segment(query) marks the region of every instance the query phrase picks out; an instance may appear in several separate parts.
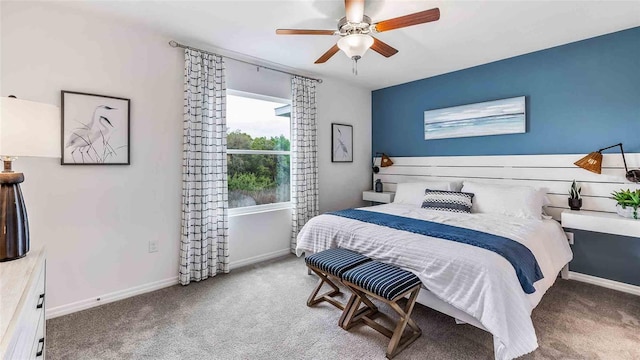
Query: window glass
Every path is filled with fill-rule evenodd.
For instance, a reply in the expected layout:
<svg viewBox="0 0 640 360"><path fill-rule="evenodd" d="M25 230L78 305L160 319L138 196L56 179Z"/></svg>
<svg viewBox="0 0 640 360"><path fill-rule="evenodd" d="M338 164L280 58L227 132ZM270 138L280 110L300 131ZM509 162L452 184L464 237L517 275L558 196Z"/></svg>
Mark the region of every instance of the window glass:
<svg viewBox="0 0 640 360"><path fill-rule="evenodd" d="M227 95L227 124L228 134L227 145L228 149L282 150L289 150L290 128L290 105L286 103L270 101L236 95Z"/></svg>
<svg viewBox="0 0 640 360"><path fill-rule="evenodd" d="M229 208L236 208L286 202L290 202L290 106L285 100L279 101L249 94L237 95L229 94L227 98L227 128Z"/></svg>

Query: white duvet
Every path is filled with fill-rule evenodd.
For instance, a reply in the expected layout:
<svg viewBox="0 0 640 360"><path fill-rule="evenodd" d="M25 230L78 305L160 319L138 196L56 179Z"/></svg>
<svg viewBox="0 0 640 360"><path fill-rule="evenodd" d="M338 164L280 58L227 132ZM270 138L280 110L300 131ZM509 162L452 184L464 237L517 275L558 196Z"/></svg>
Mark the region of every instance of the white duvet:
<svg viewBox="0 0 640 360"><path fill-rule="evenodd" d="M503 257L491 251L470 245L416 234L333 215L324 214L313 218L305 225L298 235L296 252L298 256L305 252L318 252L330 248L340 247L356 251L376 260L395 265L415 273L427 289L440 299L477 319L494 337L495 358L499 360L516 358L535 350L538 345L530 314L549 287L553 284L559 271L573 258L562 227L555 220L534 220L487 214L463 214L421 209L414 206L394 204L386 204L362 209L401 216L438 222L506 237L525 245L534 255L545 277L534 284L536 291L532 294L526 294L522 289L512 265Z"/></svg>

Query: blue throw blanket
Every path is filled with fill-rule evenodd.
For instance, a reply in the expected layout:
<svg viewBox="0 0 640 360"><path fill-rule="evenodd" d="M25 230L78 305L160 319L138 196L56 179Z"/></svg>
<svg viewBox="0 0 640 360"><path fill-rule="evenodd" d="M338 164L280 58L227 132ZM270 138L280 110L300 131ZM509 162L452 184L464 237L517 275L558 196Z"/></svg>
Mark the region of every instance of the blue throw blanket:
<svg viewBox="0 0 640 360"><path fill-rule="evenodd" d="M530 294L536 292L533 284L544 277L534 256L528 248L521 244L508 238L474 230L428 221L369 211L353 209L347 209L328 213L328 214L347 218L409 232L471 245L492 251L502 256L511 263L515 270L520 283L525 293Z"/></svg>

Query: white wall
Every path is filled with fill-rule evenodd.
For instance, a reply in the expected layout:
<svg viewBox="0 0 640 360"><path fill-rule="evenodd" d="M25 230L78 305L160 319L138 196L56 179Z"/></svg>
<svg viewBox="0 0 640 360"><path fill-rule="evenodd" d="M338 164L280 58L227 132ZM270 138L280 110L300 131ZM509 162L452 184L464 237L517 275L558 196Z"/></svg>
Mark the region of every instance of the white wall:
<svg viewBox="0 0 640 360"><path fill-rule="evenodd" d="M183 72L182 52L167 45L169 38L123 21L67 9L58 5L29 2L1 2L0 21L1 47L0 96L12 94L24 99L60 105L60 89L126 97L131 99L131 166L59 166L59 159L19 159L14 168L26 174L23 190L28 209L33 245L46 244L48 254L48 307L66 311L94 305L97 297L108 300L174 282L177 276L180 226ZM318 88L318 104L321 211L361 205L361 190L370 187L371 112L370 91L346 85L337 80L326 79ZM238 216L230 218L230 262L236 266L285 252L289 245L290 209L273 212ZM280 97L289 95L289 76L228 62L228 87ZM350 123L354 125L355 158L353 164L331 164L330 159L330 122ZM159 252L148 254L148 241L158 240Z"/></svg>
<svg viewBox="0 0 640 360"><path fill-rule="evenodd" d="M175 278L177 274L180 227L183 62L181 53L166 45L168 40L141 29L116 23L104 18L67 11L54 5L31 2L2 2L1 34L2 60L2 83L0 89L2 97L11 94L24 99L60 105L60 90L70 90L131 98L131 166L61 166L58 159L19 159L13 167L25 173L24 194L30 221L32 244L45 244L47 248L47 307L53 308L158 281ZM159 252L147 253L150 238L158 241Z"/></svg>
<svg viewBox="0 0 640 360"><path fill-rule="evenodd" d="M318 86L317 99L318 106L319 170L320 211L324 212L365 205L362 199L362 191L371 189L372 172L371 167L371 92L330 79L326 79L323 83ZM354 159L353 163L331 163L331 123L353 124Z"/></svg>

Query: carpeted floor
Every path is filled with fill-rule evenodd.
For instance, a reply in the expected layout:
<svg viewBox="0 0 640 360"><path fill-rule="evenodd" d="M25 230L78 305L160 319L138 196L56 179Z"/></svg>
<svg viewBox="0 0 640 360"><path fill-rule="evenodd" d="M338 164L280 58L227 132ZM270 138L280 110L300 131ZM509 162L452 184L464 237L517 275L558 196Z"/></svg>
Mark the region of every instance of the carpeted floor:
<svg viewBox="0 0 640 360"><path fill-rule="evenodd" d="M281 259L237 270L231 273L185 287L175 286L47 321L47 356L52 359L383 359L388 340L371 329L361 326L346 332L336 325L341 312L329 305L323 303L313 308L306 307L306 299L318 278L306 274L303 259L290 256ZM640 359L640 297L573 281L558 280L532 314L540 347L524 359ZM452 318L418 304L413 314L424 334L395 359L493 359L491 335L470 325L456 325Z"/></svg>

